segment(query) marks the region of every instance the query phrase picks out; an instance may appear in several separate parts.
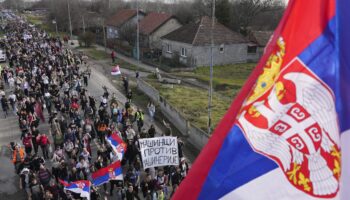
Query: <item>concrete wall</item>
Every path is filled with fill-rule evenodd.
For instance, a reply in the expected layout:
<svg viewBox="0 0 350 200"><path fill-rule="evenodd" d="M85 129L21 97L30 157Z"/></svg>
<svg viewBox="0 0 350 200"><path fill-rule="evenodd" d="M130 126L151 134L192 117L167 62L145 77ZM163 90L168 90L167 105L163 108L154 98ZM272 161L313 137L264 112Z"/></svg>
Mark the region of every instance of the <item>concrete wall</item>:
<svg viewBox="0 0 350 200"><path fill-rule="evenodd" d="M148 96L150 98L157 104L158 104L161 111L164 116L179 130L182 135L186 137L187 141L193 145L200 151L205 145L207 143L210 136L207 133L191 124L175 107L168 103L166 99L159 95L158 91L150 85L141 79L138 79L138 89Z"/></svg>
<svg viewBox="0 0 350 200"><path fill-rule="evenodd" d="M247 61L250 62L258 62L260 58L260 54L258 52L256 53L248 53L247 56Z"/></svg>
<svg viewBox="0 0 350 200"><path fill-rule="evenodd" d="M215 46L213 50L213 56L214 60L213 61L215 66L220 65L224 65L238 63L243 63L247 62L247 44L231 44L229 45L223 45L224 51L220 53L220 45ZM209 46L197 46L193 48L193 52L192 54L193 56L196 60L196 66L209 66L211 62L211 53L210 51L211 47Z"/></svg>
<svg viewBox="0 0 350 200"><path fill-rule="evenodd" d="M182 26L178 20L174 18L172 18L165 23L149 36L149 40L150 48L155 49L162 49L162 43L160 38L165 35L181 27Z"/></svg>
<svg viewBox="0 0 350 200"><path fill-rule="evenodd" d="M188 130L188 136L187 141L189 142L196 147L200 147L200 149L198 148L200 150L206 145L210 137L207 133L200 129L192 125L191 125Z"/></svg>
<svg viewBox="0 0 350 200"><path fill-rule="evenodd" d="M165 98L161 97L160 96L160 100L158 103L163 115L185 136L189 135L188 134L188 123L189 123L180 113L177 109L170 104L169 104Z"/></svg>
<svg viewBox="0 0 350 200"><path fill-rule="evenodd" d="M144 93L150 98L153 99L151 100L158 103L160 98L160 96L158 90L157 90L150 85L146 82L141 79L138 79L138 81L137 85L138 89L142 91Z"/></svg>

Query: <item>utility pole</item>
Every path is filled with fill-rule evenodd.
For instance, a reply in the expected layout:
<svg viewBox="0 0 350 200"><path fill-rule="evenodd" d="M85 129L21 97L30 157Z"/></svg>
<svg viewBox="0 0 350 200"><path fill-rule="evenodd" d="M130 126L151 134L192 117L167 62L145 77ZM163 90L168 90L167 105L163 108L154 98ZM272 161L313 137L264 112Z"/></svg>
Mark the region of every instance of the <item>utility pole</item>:
<svg viewBox="0 0 350 200"><path fill-rule="evenodd" d="M84 13L82 16L83 30L84 35L86 31L85 23L84 15Z"/></svg>
<svg viewBox="0 0 350 200"><path fill-rule="evenodd" d="M81 8L82 15L81 13L82 20L83 32L85 35L86 30L85 21L84 11L86 10L82 9ZM79 7L82 8L84 7L82 4L81 0L79 0Z"/></svg>
<svg viewBox="0 0 350 200"><path fill-rule="evenodd" d="M107 46L106 35L104 23L103 17L101 20L102 30L103 28L103 33L104 47L105 52L107 52Z"/></svg>
<svg viewBox="0 0 350 200"><path fill-rule="evenodd" d="M67 0L67 4L68 12L69 22L70 34L70 38L73 39L72 30L71 16L70 9L70 5L69 0Z"/></svg>
<svg viewBox="0 0 350 200"><path fill-rule="evenodd" d="M58 28L56 19L51 22L54 24L55 24L56 36L57 38L58 36Z"/></svg>
<svg viewBox="0 0 350 200"><path fill-rule="evenodd" d="M137 62L139 63L140 58L139 45L140 47L139 42L139 0L136 0L137 14L137 36L136 40L137 56Z"/></svg>
<svg viewBox="0 0 350 200"><path fill-rule="evenodd" d="M208 134L212 133L211 132L212 120L211 113L212 115L212 104L213 86L213 56L214 42L213 33L215 25L215 0L212 0L212 20L210 38L211 36L211 40L210 55L211 53L210 74L209 90L208 101Z"/></svg>

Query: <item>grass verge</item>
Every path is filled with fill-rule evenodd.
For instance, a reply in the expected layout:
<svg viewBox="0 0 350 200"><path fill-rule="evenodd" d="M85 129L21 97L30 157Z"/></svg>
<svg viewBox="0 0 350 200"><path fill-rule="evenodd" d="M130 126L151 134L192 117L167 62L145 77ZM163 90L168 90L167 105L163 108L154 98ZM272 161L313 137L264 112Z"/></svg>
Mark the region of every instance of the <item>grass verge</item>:
<svg viewBox="0 0 350 200"><path fill-rule="evenodd" d="M82 48L84 49L84 53L90 57L96 60L100 60L109 59L109 55L104 51L95 49L96 48Z"/></svg>
<svg viewBox="0 0 350 200"><path fill-rule="evenodd" d="M236 64L221 66L215 66L213 70L213 83L214 91L218 92L222 95L226 96L230 98L233 98L243 85L245 81L253 69L257 65L254 63L245 63L243 64ZM184 72L174 73L176 75L188 78L194 78L206 84L209 84L210 76L210 67L200 67L191 72Z"/></svg>
<svg viewBox="0 0 350 200"><path fill-rule="evenodd" d="M174 85L173 88L165 87L161 84L154 80L147 80L150 84L160 91L161 96L162 96L172 105L178 109L178 111L182 112L185 118L195 125L203 130L207 130L208 118L208 91L185 86L178 85ZM226 111L229 107L232 101L228 98L221 98L220 95L214 94L212 102L212 126L215 127L219 122L224 115Z"/></svg>

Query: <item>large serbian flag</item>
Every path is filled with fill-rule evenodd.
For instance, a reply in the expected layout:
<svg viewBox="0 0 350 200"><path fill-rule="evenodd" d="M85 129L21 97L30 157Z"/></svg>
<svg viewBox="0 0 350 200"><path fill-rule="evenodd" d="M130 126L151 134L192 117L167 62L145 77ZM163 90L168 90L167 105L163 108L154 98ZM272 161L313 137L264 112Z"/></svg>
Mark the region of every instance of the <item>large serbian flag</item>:
<svg viewBox="0 0 350 200"><path fill-rule="evenodd" d="M94 186L99 186L105 183L109 182L109 180L123 180L123 176L122 172L121 163L120 161L116 161L108 166L100 169L93 173L92 174L92 182Z"/></svg>
<svg viewBox="0 0 350 200"><path fill-rule="evenodd" d="M181 184L174 197L175 200L210 199L257 200L300 199L350 199L350 174L350 158L348 154L350 150L350 25L350 0L290 0L284 16L265 51L265 54L219 125L214 132L210 140L197 159L188 175Z"/></svg>

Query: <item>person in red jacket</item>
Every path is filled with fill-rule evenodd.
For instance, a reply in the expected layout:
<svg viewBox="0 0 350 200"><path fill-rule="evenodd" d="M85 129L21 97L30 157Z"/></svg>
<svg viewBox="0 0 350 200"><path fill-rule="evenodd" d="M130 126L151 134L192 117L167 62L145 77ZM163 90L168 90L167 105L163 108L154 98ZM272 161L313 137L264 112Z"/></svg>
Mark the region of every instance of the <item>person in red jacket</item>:
<svg viewBox="0 0 350 200"><path fill-rule="evenodd" d="M42 133L38 135L37 140L37 141L40 146L41 147L44 159L48 159L49 158L49 154L48 150L50 143L49 138L44 134Z"/></svg>
<svg viewBox="0 0 350 200"><path fill-rule="evenodd" d="M116 55L115 51L112 51L111 53L112 63L116 62L115 61Z"/></svg>
<svg viewBox="0 0 350 200"><path fill-rule="evenodd" d="M32 143L32 135L29 133L25 133L24 138L23 136L22 142L25 148L25 153L28 155L30 155L32 151L33 144Z"/></svg>

